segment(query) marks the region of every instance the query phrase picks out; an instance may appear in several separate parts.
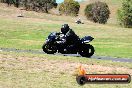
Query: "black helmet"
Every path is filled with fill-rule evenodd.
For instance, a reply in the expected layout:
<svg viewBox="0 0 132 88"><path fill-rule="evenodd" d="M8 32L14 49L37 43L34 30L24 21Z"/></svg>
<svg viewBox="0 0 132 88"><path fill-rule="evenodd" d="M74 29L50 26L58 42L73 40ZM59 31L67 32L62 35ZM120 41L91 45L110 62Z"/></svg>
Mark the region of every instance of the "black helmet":
<svg viewBox="0 0 132 88"><path fill-rule="evenodd" d="M65 34L69 31L69 27L68 24L64 24L63 26L62 24L61 31L64 35Z"/></svg>

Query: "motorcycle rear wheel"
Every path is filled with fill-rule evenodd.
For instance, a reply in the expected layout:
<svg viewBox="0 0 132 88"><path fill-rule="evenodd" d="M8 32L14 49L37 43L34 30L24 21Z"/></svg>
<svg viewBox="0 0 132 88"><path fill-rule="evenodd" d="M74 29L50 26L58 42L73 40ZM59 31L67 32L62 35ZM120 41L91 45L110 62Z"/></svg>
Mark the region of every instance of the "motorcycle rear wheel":
<svg viewBox="0 0 132 88"><path fill-rule="evenodd" d="M95 51L93 46L89 44L84 44L86 45L82 46L80 52L79 50L79 54L83 57L91 57L94 53Z"/></svg>
<svg viewBox="0 0 132 88"><path fill-rule="evenodd" d="M57 50L56 46L47 44L44 44L42 47L43 51L48 54L53 54L57 52Z"/></svg>

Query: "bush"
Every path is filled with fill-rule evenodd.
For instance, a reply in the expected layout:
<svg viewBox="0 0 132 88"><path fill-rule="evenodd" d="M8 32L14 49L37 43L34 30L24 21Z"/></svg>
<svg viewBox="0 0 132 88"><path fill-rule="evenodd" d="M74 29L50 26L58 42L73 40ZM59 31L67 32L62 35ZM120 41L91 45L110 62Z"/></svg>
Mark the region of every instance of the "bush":
<svg viewBox="0 0 132 88"><path fill-rule="evenodd" d="M8 6L11 6L12 4L16 7L18 8L20 3L19 4L20 0L0 0L1 3L7 3Z"/></svg>
<svg viewBox="0 0 132 88"><path fill-rule="evenodd" d="M77 1L71 0L64 0L64 2L60 4L59 10L61 14L63 14L73 16L77 16L77 15L79 11L80 5Z"/></svg>
<svg viewBox="0 0 132 88"><path fill-rule="evenodd" d="M121 25L128 28L132 28L132 0L124 0L122 4L122 8L118 10L117 15L118 13L118 18L120 25Z"/></svg>
<svg viewBox="0 0 132 88"><path fill-rule="evenodd" d="M26 0L24 1L25 5L24 5L27 11L28 10L33 10L38 12L39 11L48 13L48 10L54 8L52 7L57 7L57 5L56 0Z"/></svg>
<svg viewBox="0 0 132 88"><path fill-rule="evenodd" d="M96 3L92 3L86 6L85 11L85 15L87 18L87 19L92 21L96 23L98 23L105 24L107 21L109 17L110 12L109 8L107 4L103 2L94 2Z"/></svg>

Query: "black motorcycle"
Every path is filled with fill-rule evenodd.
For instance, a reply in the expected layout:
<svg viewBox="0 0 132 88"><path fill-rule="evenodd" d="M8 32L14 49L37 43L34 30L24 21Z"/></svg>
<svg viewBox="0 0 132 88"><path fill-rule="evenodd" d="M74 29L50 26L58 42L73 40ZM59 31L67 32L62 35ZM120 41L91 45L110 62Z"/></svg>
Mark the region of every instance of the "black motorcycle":
<svg viewBox="0 0 132 88"><path fill-rule="evenodd" d="M52 32L48 37L42 47L43 51L48 54L53 54L57 52L59 53L66 54L78 54L78 53L83 57L91 57L94 53L95 51L93 46L89 44L86 44L90 42L94 39L94 38L90 36L86 36L83 38L79 38L77 42L76 40L76 43L72 45L63 44L62 42L63 42L65 38L64 38L65 36L63 34L55 32Z"/></svg>

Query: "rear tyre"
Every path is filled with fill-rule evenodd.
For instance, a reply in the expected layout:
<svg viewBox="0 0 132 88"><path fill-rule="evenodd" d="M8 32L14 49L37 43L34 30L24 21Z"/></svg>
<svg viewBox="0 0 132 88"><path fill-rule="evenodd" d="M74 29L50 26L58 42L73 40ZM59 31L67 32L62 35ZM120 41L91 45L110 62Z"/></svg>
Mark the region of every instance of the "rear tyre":
<svg viewBox="0 0 132 88"><path fill-rule="evenodd" d="M91 57L94 53L95 51L93 46L89 44L86 44L82 46L79 52L79 54L83 57Z"/></svg>
<svg viewBox="0 0 132 88"><path fill-rule="evenodd" d="M56 46L47 44L44 44L42 47L43 51L48 54L53 54L57 52L57 50Z"/></svg>

